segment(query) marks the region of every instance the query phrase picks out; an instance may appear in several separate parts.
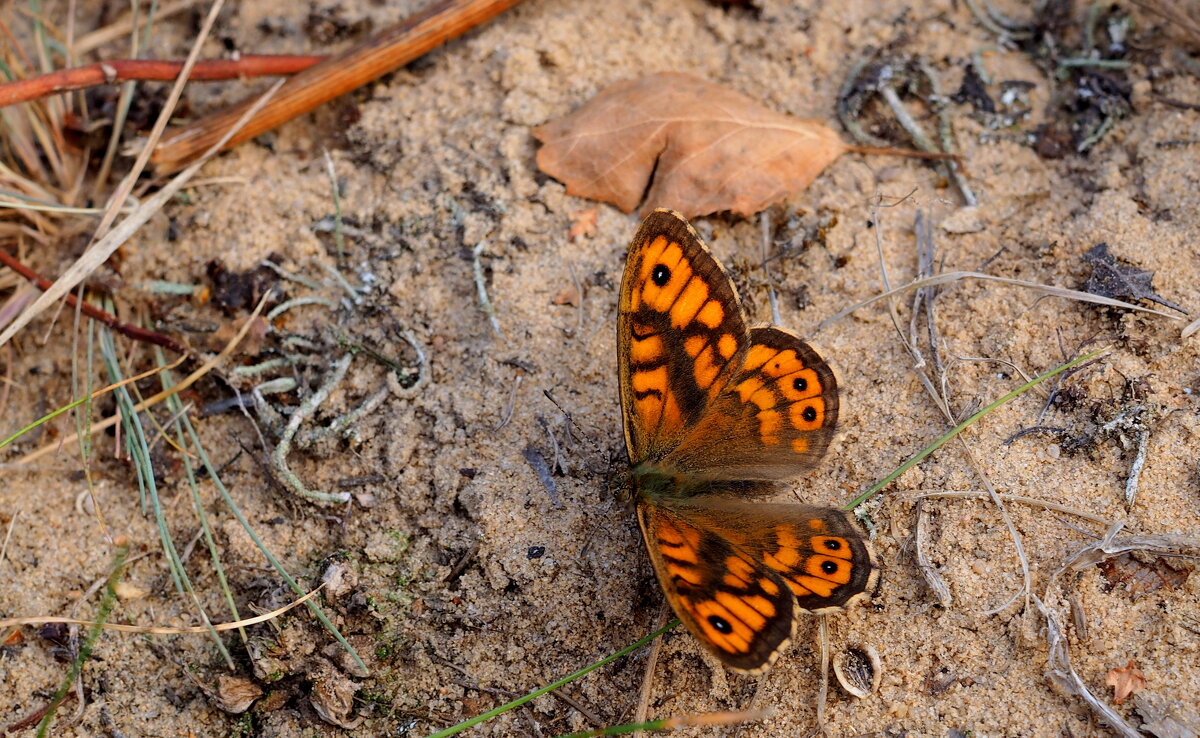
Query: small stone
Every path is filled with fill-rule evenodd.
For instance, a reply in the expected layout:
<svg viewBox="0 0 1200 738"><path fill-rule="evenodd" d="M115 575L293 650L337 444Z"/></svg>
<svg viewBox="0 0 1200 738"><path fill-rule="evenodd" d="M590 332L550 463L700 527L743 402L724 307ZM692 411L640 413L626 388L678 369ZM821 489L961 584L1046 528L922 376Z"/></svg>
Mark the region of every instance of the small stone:
<svg viewBox="0 0 1200 738"><path fill-rule="evenodd" d="M322 577L322 583L325 587L325 594L332 601L337 602L356 589L358 582L358 575L347 562L334 560L327 567Z"/></svg>
<svg viewBox="0 0 1200 738"><path fill-rule="evenodd" d="M115 585L114 591L118 599L122 601L128 601L142 598L148 595L148 591L137 586L127 581L122 580Z"/></svg>

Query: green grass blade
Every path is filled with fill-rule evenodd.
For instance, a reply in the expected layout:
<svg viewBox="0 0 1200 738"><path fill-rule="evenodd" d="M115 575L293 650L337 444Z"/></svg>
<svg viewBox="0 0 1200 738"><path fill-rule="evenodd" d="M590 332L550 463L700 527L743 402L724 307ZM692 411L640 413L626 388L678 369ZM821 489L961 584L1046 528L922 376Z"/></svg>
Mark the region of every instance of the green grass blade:
<svg viewBox="0 0 1200 738"><path fill-rule="evenodd" d="M239 612L221 562L219 552L199 493L199 489L190 456L181 453L182 461L195 512L200 523L202 532L222 594L234 621L242 620ZM182 404L176 393L168 397L168 407L174 418L173 425L179 448L186 448L183 426L179 418L182 414ZM175 382L170 370L163 370L160 381L164 390L169 389ZM156 359L160 366L166 366L166 361L161 348L156 346ZM248 641L244 628L239 628L238 632L243 642ZM234 665L230 662L231 670Z"/></svg>
<svg viewBox="0 0 1200 738"><path fill-rule="evenodd" d="M244 530L267 559L272 566L294 592L301 596L307 594L287 571L261 539L240 510L200 442L198 435L188 416L185 414L180 418L191 442L191 449L196 453L222 498ZM352 646L328 618L315 599L309 599L304 604L365 673L370 671Z"/></svg>
<svg viewBox="0 0 1200 738"><path fill-rule="evenodd" d="M443 738L456 734L498 715L520 706L536 698L576 680L597 669L643 646L677 626L680 621L676 619L671 621L661 628L603 659L579 670L559 680L482 714L430 735L428 738Z"/></svg>
<svg viewBox="0 0 1200 738"><path fill-rule="evenodd" d="M108 579L96 618L85 639L81 642L79 651L66 678L56 692L45 715L39 723L36 735L41 738L47 735L55 713L81 673L84 664L88 659L97 640L103 631L103 627L117 601L115 587L122 577L125 560L128 553L128 546L117 546L114 565Z"/></svg>
<svg viewBox="0 0 1200 738"><path fill-rule="evenodd" d="M116 394L126 435L126 442L137 473L140 488L145 496L142 504L148 497L159 534L161 547L177 591L183 596L191 600L201 620L217 648L230 668L234 667L232 658L204 609L187 574L169 527L157 486L149 446L133 400L128 390L131 385L121 385ZM113 383L122 381L120 365L117 359L114 335L107 327L100 331L101 355Z"/></svg>
<svg viewBox="0 0 1200 738"><path fill-rule="evenodd" d="M1104 352L1108 348L1101 348L1063 364L1048 372L1033 379L1003 396L975 413L941 437L889 474L843 506L843 510L852 510L872 497L909 469L979 420L1001 406L1039 384L1092 359Z"/></svg>

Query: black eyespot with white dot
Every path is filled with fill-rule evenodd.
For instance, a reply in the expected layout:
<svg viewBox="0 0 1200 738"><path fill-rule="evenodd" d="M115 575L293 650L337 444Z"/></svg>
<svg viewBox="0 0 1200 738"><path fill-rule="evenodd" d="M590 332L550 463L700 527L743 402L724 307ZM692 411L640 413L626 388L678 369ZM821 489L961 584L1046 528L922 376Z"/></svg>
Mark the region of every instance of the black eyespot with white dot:
<svg viewBox="0 0 1200 738"><path fill-rule="evenodd" d="M796 377L793 382L793 387L795 391L799 392L803 392L807 390L808 386L807 380L802 377Z"/></svg>
<svg viewBox="0 0 1200 738"><path fill-rule="evenodd" d="M817 414L816 410L811 406L809 406L804 408L802 412L802 416L805 421L810 423L814 422L817 418Z"/></svg>
<svg viewBox="0 0 1200 738"><path fill-rule="evenodd" d="M651 279L656 286L661 287L665 286L670 280L671 276L671 272L669 268L662 264L658 264L654 268L651 275Z"/></svg>
<svg viewBox="0 0 1200 738"><path fill-rule="evenodd" d="M828 540L824 542L825 548L830 551L836 551L840 550L842 546L841 541L835 540Z"/></svg>
<svg viewBox="0 0 1200 738"><path fill-rule="evenodd" d="M707 620L712 627L720 633L724 634L728 634L732 632L732 627L728 621L716 615L710 615Z"/></svg>
<svg viewBox="0 0 1200 738"><path fill-rule="evenodd" d="M839 568L837 563L830 561L825 561L821 563L821 569L825 574L830 575L836 574Z"/></svg>

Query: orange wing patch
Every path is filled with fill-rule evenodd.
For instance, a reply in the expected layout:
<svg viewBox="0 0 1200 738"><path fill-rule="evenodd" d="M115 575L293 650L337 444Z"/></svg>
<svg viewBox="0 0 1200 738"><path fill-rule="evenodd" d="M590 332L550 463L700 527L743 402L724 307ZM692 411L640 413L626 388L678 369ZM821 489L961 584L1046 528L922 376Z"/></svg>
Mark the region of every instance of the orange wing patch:
<svg viewBox="0 0 1200 738"><path fill-rule="evenodd" d="M775 408L786 409L786 417L791 428L798 431L816 431L824 425L827 405L821 395L825 389L818 373L802 359L795 348L780 349L766 344L756 343L748 350L742 371L734 386L743 402L753 403L758 409L759 437L763 445L779 445L782 441L779 431L781 413ZM795 439L791 445L796 454L807 452L809 445L805 439Z"/></svg>

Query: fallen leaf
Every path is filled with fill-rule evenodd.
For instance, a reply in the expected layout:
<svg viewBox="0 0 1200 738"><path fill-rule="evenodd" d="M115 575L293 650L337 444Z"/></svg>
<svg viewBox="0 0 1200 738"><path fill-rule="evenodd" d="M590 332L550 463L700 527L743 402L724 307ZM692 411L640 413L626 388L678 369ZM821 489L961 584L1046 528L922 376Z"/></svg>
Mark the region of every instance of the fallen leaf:
<svg viewBox="0 0 1200 738"><path fill-rule="evenodd" d="M1141 670L1135 666L1135 662L1131 660L1126 666L1109 670L1106 679L1106 684L1114 688L1114 703L1120 705L1128 698L1146 687L1147 681Z"/></svg>
<svg viewBox="0 0 1200 738"><path fill-rule="evenodd" d="M1186 310L1156 294L1152 286L1153 273L1120 263L1109 251L1108 243L1099 243L1083 255L1084 260L1092 266L1092 272L1082 289L1090 293L1121 300L1144 299L1178 311L1187 315Z"/></svg>
<svg viewBox="0 0 1200 738"><path fill-rule="evenodd" d="M253 357L258 355L262 350L265 339L271 329L271 324L261 316L257 316L246 336L236 349L235 355L241 357ZM208 341L209 348L214 351L223 350L234 338L243 325L238 320L222 321L217 330L210 335Z"/></svg>
<svg viewBox="0 0 1200 738"><path fill-rule="evenodd" d="M218 707L225 712L232 714L239 714L245 712L257 699L263 695L263 690L252 680L243 676L219 675L215 697Z"/></svg>
<svg viewBox="0 0 1200 738"><path fill-rule="evenodd" d="M573 242L582 236L586 236L590 237L595 234L598 220L598 208L593 207L576 212L572 217L572 222L569 232L569 241Z"/></svg>
<svg viewBox="0 0 1200 738"><path fill-rule="evenodd" d="M1138 560L1132 552L1126 552L1097 564L1105 577L1112 585L1125 584L1127 592L1133 600L1152 593L1162 588L1175 589L1184 585L1192 572L1192 568L1181 565L1175 566L1164 557L1157 557L1148 563Z"/></svg>
<svg viewBox="0 0 1200 738"><path fill-rule="evenodd" d="M748 97L722 86L681 73L664 73L613 84L572 113L534 129L533 134L543 145L537 155L538 168L566 184L568 194L611 203L627 213L641 205L642 216L657 207L672 208L688 218L725 210L747 217L808 186L826 167L848 149L837 133L820 121L796 118L771 111Z"/></svg>

